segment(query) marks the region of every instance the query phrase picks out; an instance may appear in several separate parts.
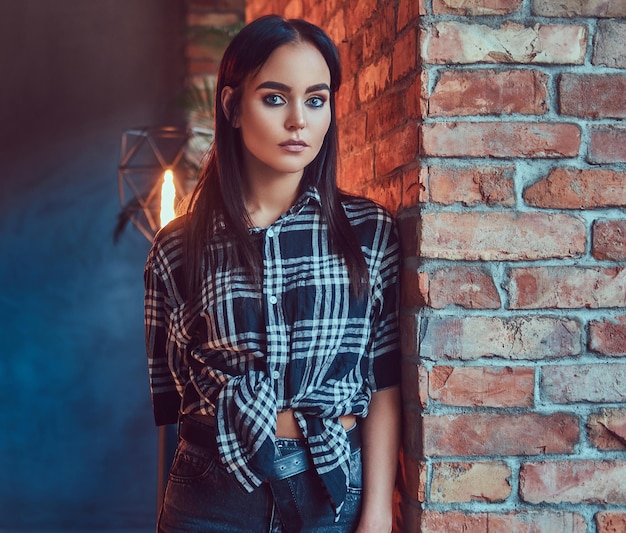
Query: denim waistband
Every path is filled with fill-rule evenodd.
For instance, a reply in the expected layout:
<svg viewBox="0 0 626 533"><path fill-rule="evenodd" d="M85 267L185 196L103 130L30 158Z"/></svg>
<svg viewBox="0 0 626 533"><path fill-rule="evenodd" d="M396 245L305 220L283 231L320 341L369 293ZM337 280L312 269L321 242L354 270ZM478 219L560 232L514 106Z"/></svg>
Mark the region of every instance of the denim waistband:
<svg viewBox="0 0 626 533"><path fill-rule="evenodd" d="M296 475L312 468L314 464L305 439L285 439L277 438L276 443L277 451L272 472L269 477L269 481L278 481ZM219 455L216 440L214 427L189 416L181 416L179 423L179 437L196 446L200 446L215 455ZM346 432L351 446L351 453L361 448L361 432L358 423Z"/></svg>

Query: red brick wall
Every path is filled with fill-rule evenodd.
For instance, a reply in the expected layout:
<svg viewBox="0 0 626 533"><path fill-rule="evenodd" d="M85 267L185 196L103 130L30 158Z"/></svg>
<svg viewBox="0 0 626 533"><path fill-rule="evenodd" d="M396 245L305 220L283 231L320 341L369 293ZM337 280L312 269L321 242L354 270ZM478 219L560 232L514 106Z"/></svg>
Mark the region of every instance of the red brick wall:
<svg viewBox="0 0 626 533"><path fill-rule="evenodd" d="M626 191L626 65L626 3L620 0L395 0L247 0L246 19L272 12L305 18L326 28L339 46L346 74L338 112L342 138L342 187L375 198L399 214L404 241L403 320L405 443L396 530L406 532L468 532L603 533L626 530Z"/></svg>

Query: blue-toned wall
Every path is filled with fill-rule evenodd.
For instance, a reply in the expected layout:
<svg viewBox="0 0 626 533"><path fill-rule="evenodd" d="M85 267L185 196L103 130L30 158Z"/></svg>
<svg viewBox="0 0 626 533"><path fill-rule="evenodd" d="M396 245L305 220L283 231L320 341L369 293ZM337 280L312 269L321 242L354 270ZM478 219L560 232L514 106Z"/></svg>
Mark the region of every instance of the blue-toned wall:
<svg viewBox="0 0 626 533"><path fill-rule="evenodd" d="M111 236L119 209L117 178L121 133L129 127L178 122L181 113L174 100L184 77L180 29L184 23L183 2L176 0L19 0L0 5L0 309L0 531L153 531L156 499L156 472L157 434L152 421L142 330L143 264L150 244L131 226L115 246Z"/></svg>

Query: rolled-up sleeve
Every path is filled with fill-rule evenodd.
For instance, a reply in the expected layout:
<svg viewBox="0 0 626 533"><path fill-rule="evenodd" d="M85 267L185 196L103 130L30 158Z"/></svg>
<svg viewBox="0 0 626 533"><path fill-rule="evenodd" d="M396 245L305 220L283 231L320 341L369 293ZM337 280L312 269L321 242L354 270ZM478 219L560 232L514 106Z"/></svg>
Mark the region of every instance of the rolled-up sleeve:
<svg viewBox="0 0 626 533"><path fill-rule="evenodd" d="M399 279L401 262L399 240L396 225L390 222L383 233L386 237L377 277L374 281L374 303L372 318L372 329L373 339L370 352L370 363L368 380L372 392L398 385L400 381L400 356L398 319L399 311Z"/></svg>
<svg viewBox="0 0 626 533"><path fill-rule="evenodd" d="M180 394L169 366L169 360L171 356L168 334L171 310L171 305L166 286L160 275L160 271L154 258L152 251L145 266L144 277L145 289L144 308L145 337L149 377L155 423L159 425L173 424L177 421L180 402Z"/></svg>

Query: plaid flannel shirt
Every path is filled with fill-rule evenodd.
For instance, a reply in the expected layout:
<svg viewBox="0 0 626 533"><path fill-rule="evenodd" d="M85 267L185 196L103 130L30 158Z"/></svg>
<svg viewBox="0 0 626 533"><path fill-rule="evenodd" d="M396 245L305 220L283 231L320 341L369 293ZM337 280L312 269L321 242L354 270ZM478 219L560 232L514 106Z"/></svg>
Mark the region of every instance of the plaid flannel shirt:
<svg viewBox="0 0 626 533"><path fill-rule="evenodd" d="M346 433L337 417L349 414L366 417L372 392L399 384L398 308L399 245L395 223L385 210L367 199L348 197L342 203L366 258L371 283L365 297L358 299L349 291L349 280L343 259L329 250L327 226L321 217L320 196L313 190L304 193L295 205L268 228L250 230L263 255L262 288L229 261L233 244L223 223L219 223L206 260L216 263L206 271L200 292L186 298L182 262L182 218L174 221L157 235L145 267L145 311L146 341L155 420L158 425L176 423L179 414L198 413L214 417L220 459L244 490L250 491L261 484L272 469L277 411L292 409L309 446L315 467L325 485L334 509L339 513L346 494L350 448Z"/></svg>

